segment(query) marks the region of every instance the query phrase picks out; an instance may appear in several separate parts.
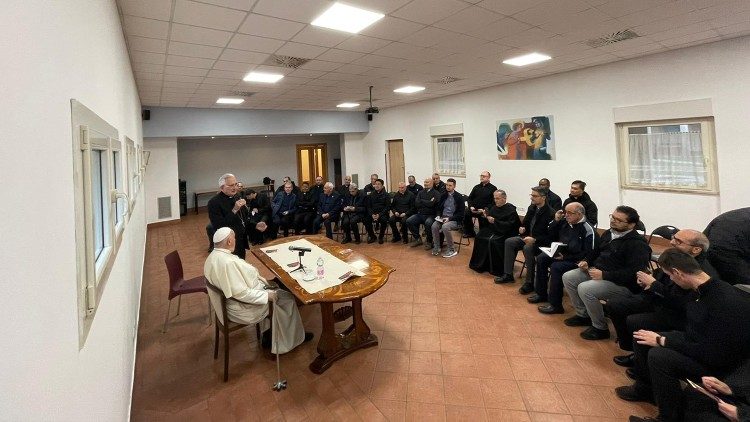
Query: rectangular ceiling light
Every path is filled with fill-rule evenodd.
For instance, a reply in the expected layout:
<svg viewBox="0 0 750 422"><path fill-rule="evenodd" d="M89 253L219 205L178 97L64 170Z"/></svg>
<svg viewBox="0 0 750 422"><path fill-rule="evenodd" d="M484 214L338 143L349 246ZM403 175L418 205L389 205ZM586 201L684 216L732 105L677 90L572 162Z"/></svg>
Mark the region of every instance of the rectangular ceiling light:
<svg viewBox="0 0 750 422"><path fill-rule="evenodd" d="M523 66L544 61L552 59L551 57L543 54L537 53L531 53L529 54L509 59L503 61L503 63L515 66Z"/></svg>
<svg viewBox="0 0 750 422"><path fill-rule="evenodd" d="M235 105L243 103L245 100L241 98L233 98L223 97L217 99L216 104L233 104Z"/></svg>
<svg viewBox="0 0 750 422"><path fill-rule="evenodd" d="M357 33L384 17L384 14L370 11L339 3L335 3L321 15L311 22L312 25L351 33Z"/></svg>
<svg viewBox="0 0 750 422"><path fill-rule="evenodd" d="M425 87L419 86L412 86L408 85L410 86L405 86L394 90L393 92L400 93L413 93L425 90Z"/></svg>
<svg viewBox="0 0 750 422"><path fill-rule="evenodd" d="M249 72L243 79L244 81L249 82L272 83L276 83L285 76L281 74L277 74L258 72Z"/></svg>
<svg viewBox="0 0 750 422"><path fill-rule="evenodd" d="M337 105L338 108L354 108L359 106L361 104L357 103L350 103L346 102Z"/></svg>

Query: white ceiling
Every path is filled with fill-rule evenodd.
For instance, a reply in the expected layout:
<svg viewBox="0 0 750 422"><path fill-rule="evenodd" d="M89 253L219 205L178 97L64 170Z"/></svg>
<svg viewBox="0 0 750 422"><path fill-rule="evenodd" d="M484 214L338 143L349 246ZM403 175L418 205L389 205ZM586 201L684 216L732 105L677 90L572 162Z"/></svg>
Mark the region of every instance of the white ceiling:
<svg viewBox="0 0 750 422"><path fill-rule="evenodd" d="M334 2L324 0L117 0L141 100L144 106L322 110L334 110L339 102L360 101L359 111L367 107L368 86L374 85L375 105L381 108L483 88L750 34L750 0L347 0L343 2L387 14L384 18L357 35L314 27L308 24ZM627 29L637 32L641 37L598 48L590 48L585 41ZM535 51L553 56L551 61L519 68L502 64L502 60ZM275 85L244 83L241 78L250 70L280 72L287 76ZM266 62L272 53L312 59L298 69L270 66ZM233 91L254 92L241 106L219 106L214 103L219 96L230 96ZM408 84L426 85L426 91L408 95L392 93L393 89ZM440 84L440 78L448 76L460 79L454 83Z"/></svg>

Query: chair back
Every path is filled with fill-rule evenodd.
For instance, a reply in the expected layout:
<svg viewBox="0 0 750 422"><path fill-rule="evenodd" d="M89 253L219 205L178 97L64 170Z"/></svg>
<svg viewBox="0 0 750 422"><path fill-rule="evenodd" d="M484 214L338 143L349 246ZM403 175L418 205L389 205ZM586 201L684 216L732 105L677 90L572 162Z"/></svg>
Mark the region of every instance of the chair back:
<svg viewBox="0 0 750 422"><path fill-rule="evenodd" d="M164 257L164 260L168 270L170 283L170 300L173 296L172 293L179 282L183 281L183 269L180 257L176 249Z"/></svg>
<svg viewBox="0 0 750 422"><path fill-rule="evenodd" d="M216 315L217 323L219 323L223 326L226 326L225 321L229 321L227 314L227 308L226 304L227 300L222 290L217 287L213 285L207 280L206 285L208 292L209 298Z"/></svg>
<svg viewBox="0 0 750 422"><path fill-rule="evenodd" d="M635 229L637 232L645 237L646 235L646 227L642 220L639 220L635 227Z"/></svg>
<svg viewBox="0 0 750 422"><path fill-rule="evenodd" d="M664 225L656 228L652 231L649 237L648 242L650 244L653 236L655 235L663 238L667 240L671 240L674 235L680 230L674 226L668 225Z"/></svg>

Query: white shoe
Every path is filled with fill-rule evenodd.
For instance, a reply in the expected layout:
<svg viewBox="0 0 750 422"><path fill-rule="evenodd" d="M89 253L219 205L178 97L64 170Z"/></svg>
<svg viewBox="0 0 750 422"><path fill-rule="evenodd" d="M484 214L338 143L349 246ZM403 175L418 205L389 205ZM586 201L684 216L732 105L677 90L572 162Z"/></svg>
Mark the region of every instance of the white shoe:
<svg viewBox="0 0 750 422"><path fill-rule="evenodd" d="M449 258L457 255L459 253L453 249L448 249L442 256L445 258Z"/></svg>

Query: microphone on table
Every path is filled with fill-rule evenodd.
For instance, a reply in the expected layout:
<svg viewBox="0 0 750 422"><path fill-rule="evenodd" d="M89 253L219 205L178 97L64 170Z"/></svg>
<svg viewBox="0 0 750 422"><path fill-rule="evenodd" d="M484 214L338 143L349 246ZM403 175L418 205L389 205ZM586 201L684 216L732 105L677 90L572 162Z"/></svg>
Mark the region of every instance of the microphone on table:
<svg viewBox="0 0 750 422"><path fill-rule="evenodd" d="M299 247L293 246L289 246L289 250L291 251L304 252L310 252L313 250L310 248Z"/></svg>

